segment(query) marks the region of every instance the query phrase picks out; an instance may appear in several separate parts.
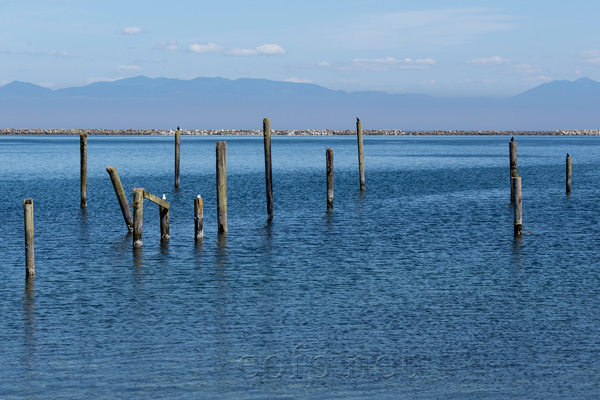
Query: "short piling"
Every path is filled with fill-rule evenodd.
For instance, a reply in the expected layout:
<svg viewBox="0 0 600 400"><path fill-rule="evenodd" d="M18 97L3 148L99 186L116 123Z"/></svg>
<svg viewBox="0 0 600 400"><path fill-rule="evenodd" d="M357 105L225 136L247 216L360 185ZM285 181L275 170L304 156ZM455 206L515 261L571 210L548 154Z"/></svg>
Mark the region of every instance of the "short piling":
<svg viewBox="0 0 600 400"><path fill-rule="evenodd" d="M23 204L24 214L25 240L26 271L26 275L27 277L36 275L35 274L34 247L34 231L33 208L33 199L29 198L24 200Z"/></svg>
<svg viewBox="0 0 600 400"><path fill-rule="evenodd" d="M518 176L517 163L517 143L512 136L509 145L509 151L510 167L511 189L511 202L515 203L514 202L514 194L512 184L512 178Z"/></svg>
<svg viewBox="0 0 600 400"><path fill-rule="evenodd" d="M181 128L177 127L177 131L175 133L175 188L179 188L180 184L180 129Z"/></svg>
<svg viewBox="0 0 600 400"><path fill-rule="evenodd" d="M357 126L358 153L359 170L360 182L360 190L365 190L365 184L364 165L363 142L362 122L357 118L356 126Z"/></svg>
<svg viewBox="0 0 600 400"><path fill-rule="evenodd" d="M521 181L521 177L516 177L511 178L513 192L514 194L514 199L513 203L514 207L514 236L519 237L523 235L522 209L522 200Z"/></svg>
<svg viewBox="0 0 600 400"><path fill-rule="evenodd" d="M118 174L116 168L107 166L106 169L109 175L114 189L126 224L129 232L133 232L133 221L131 213L124 190L122 185Z"/></svg>
<svg viewBox="0 0 600 400"><path fill-rule="evenodd" d="M268 219L271 220L273 219L273 200L272 177L271 152L271 139L270 118L264 118L263 121L264 150L265 162L265 173L266 189L267 207Z"/></svg>
<svg viewBox="0 0 600 400"><path fill-rule="evenodd" d="M203 240L203 200L199 194L194 200L194 212L195 218L194 216L195 230L195 240Z"/></svg>
<svg viewBox="0 0 600 400"><path fill-rule="evenodd" d="M216 142L216 172L217 194L218 231L218 233L227 233L227 193L226 170L226 142L222 141Z"/></svg>
<svg viewBox="0 0 600 400"><path fill-rule="evenodd" d="M80 205L82 209L87 207L87 133L80 133L80 170L81 192L81 201Z"/></svg>
<svg viewBox="0 0 600 400"><path fill-rule="evenodd" d="M567 152L566 161L566 194L569 195L571 194L571 190L572 170L572 156L571 158Z"/></svg>
<svg viewBox="0 0 600 400"><path fill-rule="evenodd" d="M134 211L133 222L133 247L142 247L142 236L143 214L143 207L144 189L140 188L134 188L134 196L133 207Z"/></svg>
<svg viewBox="0 0 600 400"><path fill-rule="evenodd" d="M327 205L328 209L333 208L333 149L327 148L326 151L326 159L327 181Z"/></svg>
<svg viewBox="0 0 600 400"><path fill-rule="evenodd" d="M169 209L161 206L159 206L160 221L161 239L163 241L168 240L170 239L169 226Z"/></svg>

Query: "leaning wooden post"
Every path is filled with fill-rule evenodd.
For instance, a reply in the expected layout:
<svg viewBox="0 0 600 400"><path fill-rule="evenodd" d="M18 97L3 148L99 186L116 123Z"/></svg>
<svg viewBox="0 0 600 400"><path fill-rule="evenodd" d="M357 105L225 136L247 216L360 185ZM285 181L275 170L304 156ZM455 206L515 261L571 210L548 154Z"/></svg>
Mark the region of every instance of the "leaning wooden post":
<svg viewBox="0 0 600 400"><path fill-rule="evenodd" d="M267 199L267 205L268 219L271 220L273 219L273 201L272 178L271 153L271 139L270 118L264 118L263 121L264 148L265 164L266 195Z"/></svg>
<svg viewBox="0 0 600 400"><path fill-rule="evenodd" d="M226 170L226 142L222 141L216 143L216 163L217 197L218 227L218 233L227 233L227 193Z"/></svg>
<svg viewBox="0 0 600 400"><path fill-rule="evenodd" d="M81 192L81 202L80 204L81 208L86 208L87 204L87 150L87 133L80 133L80 170Z"/></svg>
<svg viewBox="0 0 600 400"><path fill-rule="evenodd" d="M511 141L509 143L509 151L510 167L511 189L511 202L514 202L514 196L512 184L512 178L518 176L517 163L517 144L514 140L514 137L511 137Z"/></svg>
<svg viewBox="0 0 600 400"><path fill-rule="evenodd" d="M180 184L180 129L178 126L175 135L175 188L179 188Z"/></svg>
<svg viewBox="0 0 600 400"><path fill-rule="evenodd" d="M133 247L142 247L142 236L143 214L143 207L144 189L138 188L134 188L134 199L133 206L134 210L133 223Z"/></svg>
<svg viewBox="0 0 600 400"><path fill-rule="evenodd" d="M24 214L25 240L26 269L26 276L35 276L34 248L34 231L33 208L33 199L29 198L24 200L23 204Z"/></svg>
<svg viewBox="0 0 600 400"><path fill-rule="evenodd" d="M131 213L128 202L118 174L116 168L107 166L106 169L109 175L123 215L125 221L128 228L129 232L133 232L133 221Z"/></svg>
<svg viewBox="0 0 600 400"><path fill-rule="evenodd" d="M327 178L327 205L328 209L333 207L333 149L328 148L326 151Z"/></svg>
<svg viewBox="0 0 600 400"><path fill-rule="evenodd" d="M159 206L160 221L161 239L162 240L169 240L170 238L169 227L169 209L161 206Z"/></svg>
<svg viewBox="0 0 600 400"><path fill-rule="evenodd" d="M358 151L359 170L360 180L360 190L365 190L364 162L363 147L362 123L358 118L356 123L357 127Z"/></svg>
<svg viewBox="0 0 600 400"><path fill-rule="evenodd" d="M195 240L199 240L203 239L203 200L199 194L194 200L194 211L195 219L194 217L195 227Z"/></svg>
<svg viewBox="0 0 600 400"><path fill-rule="evenodd" d="M521 181L521 177L512 177L511 179L514 196L514 236L519 237L523 235L522 210L522 200Z"/></svg>
<svg viewBox="0 0 600 400"><path fill-rule="evenodd" d="M572 169L572 158L567 153L566 162L566 194L569 195L571 194L571 189Z"/></svg>

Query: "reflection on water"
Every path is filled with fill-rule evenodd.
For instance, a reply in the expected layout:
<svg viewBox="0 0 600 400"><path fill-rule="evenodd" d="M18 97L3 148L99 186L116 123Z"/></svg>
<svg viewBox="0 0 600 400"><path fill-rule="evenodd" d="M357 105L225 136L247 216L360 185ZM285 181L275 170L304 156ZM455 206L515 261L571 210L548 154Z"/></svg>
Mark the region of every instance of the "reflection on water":
<svg viewBox="0 0 600 400"><path fill-rule="evenodd" d="M29 371L33 367L36 348L36 342L35 338L36 328L35 300L34 285L34 276L26 276L25 287L23 294L24 326L25 352L24 350L25 358L25 363Z"/></svg>

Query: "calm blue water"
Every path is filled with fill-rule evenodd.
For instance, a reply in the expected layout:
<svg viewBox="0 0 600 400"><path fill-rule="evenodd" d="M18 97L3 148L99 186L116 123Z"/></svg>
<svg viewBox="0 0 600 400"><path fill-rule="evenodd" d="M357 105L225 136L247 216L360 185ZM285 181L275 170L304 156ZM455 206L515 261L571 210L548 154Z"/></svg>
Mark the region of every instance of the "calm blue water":
<svg viewBox="0 0 600 400"><path fill-rule="evenodd" d="M444 398L599 398L600 388L600 137L518 137L519 173L522 178L525 237L513 239L509 181L508 142L507 137L365 137L366 193L359 192L355 137L276 137L272 138L275 220L269 225L266 218L262 137L182 137L180 191L173 188L173 137L90 137L88 141L88 209L79 209L79 137L4 137L0 138L0 243L0 399L123 398L391 398L423 399ZM134 252L105 166L116 166L130 201L133 187L141 187L170 201L171 241L160 244L158 206L145 201L143 250ZM227 140L228 234L219 238L216 232L215 141ZM25 282L22 200L34 198L36 274L34 282ZM326 211L325 147L334 148L335 176L334 211ZM193 199L198 193L204 197L205 239L197 245L193 238ZM573 195L565 197L565 153L573 155Z"/></svg>

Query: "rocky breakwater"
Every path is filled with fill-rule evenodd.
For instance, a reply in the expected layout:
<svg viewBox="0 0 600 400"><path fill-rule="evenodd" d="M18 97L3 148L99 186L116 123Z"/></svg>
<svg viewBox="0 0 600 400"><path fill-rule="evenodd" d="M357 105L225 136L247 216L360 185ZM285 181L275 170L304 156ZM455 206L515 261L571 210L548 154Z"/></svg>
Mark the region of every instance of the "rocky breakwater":
<svg viewBox="0 0 600 400"><path fill-rule="evenodd" d="M453 130L415 131L409 131L389 129L381 130L364 130L363 134L370 135L408 136L415 135L502 135L508 136L527 135L578 135L583 136L600 135L600 130L565 130L543 131L505 131L483 130L475 131ZM78 135L84 132L90 135L174 135L175 130L144 129L126 129L120 130L98 129L30 129L0 128L0 135ZM291 135L306 136L351 135L356 135L356 130L334 130L325 129L321 130L272 130L272 135L287 136ZM205 136L220 135L245 136L262 136L262 130L231 130L219 129L217 130L182 130L180 134L187 135Z"/></svg>

